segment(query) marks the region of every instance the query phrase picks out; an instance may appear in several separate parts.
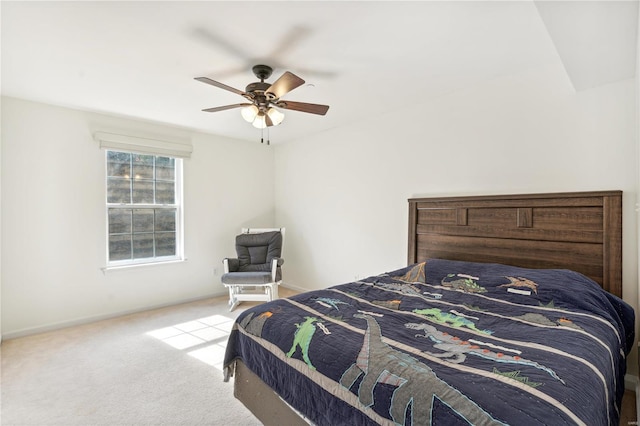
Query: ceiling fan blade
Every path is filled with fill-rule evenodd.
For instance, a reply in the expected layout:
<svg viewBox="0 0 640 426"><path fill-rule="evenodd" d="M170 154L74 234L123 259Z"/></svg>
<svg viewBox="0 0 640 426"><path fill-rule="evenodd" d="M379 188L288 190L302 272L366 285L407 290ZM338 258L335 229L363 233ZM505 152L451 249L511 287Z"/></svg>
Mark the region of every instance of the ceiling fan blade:
<svg viewBox="0 0 640 426"><path fill-rule="evenodd" d="M247 93L224 84L208 78L206 77L196 77L195 80L214 86L243 96L247 96Z"/></svg>
<svg viewBox="0 0 640 426"><path fill-rule="evenodd" d="M214 48L221 48L225 50L234 57L244 61L249 61L253 59L247 52L242 50L240 44L235 44L228 41L229 37L224 37L218 34L209 28L200 27L192 30L191 34L199 38Z"/></svg>
<svg viewBox="0 0 640 426"><path fill-rule="evenodd" d="M287 93L300 86L306 82L299 77L288 71L287 71L274 82L266 91L266 92L274 95L276 99L281 97Z"/></svg>
<svg viewBox="0 0 640 426"><path fill-rule="evenodd" d="M280 108L298 111L315 114L321 115L325 115L329 109L329 105L324 105L307 103L282 100L276 103L276 106L280 107Z"/></svg>
<svg viewBox="0 0 640 426"><path fill-rule="evenodd" d="M204 109L201 111L206 112L215 112L222 111L230 109L248 106L253 105L249 103L239 103L241 104L236 104L223 106Z"/></svg>
<svg viewBox="0 0 640 426"><path fill-rule="evenodd" d="M311 30L309 28L302 26L294 26L280 39L278 43L271 52L264 56L265 58L269 58L271 63L274 68L279 67L283 66L274 64L274 58L277 62L278 58L282 58L286 57L289 51L300 45L301 42L311 34Z"/></svg>

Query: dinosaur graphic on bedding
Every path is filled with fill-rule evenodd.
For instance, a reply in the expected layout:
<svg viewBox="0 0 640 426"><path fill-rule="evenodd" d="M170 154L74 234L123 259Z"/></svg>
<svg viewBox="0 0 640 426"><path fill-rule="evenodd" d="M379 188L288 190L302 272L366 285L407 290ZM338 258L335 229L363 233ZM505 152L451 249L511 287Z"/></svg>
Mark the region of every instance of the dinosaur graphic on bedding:
<svg viewBox="0 0 640 426"><path fill-rule="evenodd" d="M479 277L477 277L465 274L449 274L445 277L441 279L441 286L457 290L470 293L484 293L488 291L483 287L478 284ZM452 277L460 277L456 279L451 280Z"/></svg>
<svg viewBox="0 0 640 426"><path fill-rule="evenodd" d="M510 281L508 284L504 284L497 287L527 288L537 294L538 285L534 282L529 279L521 277L516 277L518 278L508 276L504 278L506 278Z"/></svg>
<svg viewBox="0 0 640 426"><path fill-rule="evenodd" d="M332 298L323 297L319 297L312 300L319 304L328 308L332 308L339 311L340 310L339 305L346 305L348 306L349 304L338 299Z"/></svg>
<svg viewBox="0 0 640 426"><path fill-rule="evenodd" d="M304 361L312 370L316 369L311 362L309 355L309 347L312 338L316 331L316 326L313 324L318 321L318 318L306 316L304 322L295 324L297 330L295 331L293 343L289 351L286 355L288 357L292 357L299 347Z"/></svg>
<svg viewBox="0 0 640 426"><path fill-rule="evenodd" d="M452 408L470 424L499 425L504 424L497 421L453 387L437 377L431 368L409 355L395 349L383 342L380 327L375 318L369 315L357 314L353 317L366 320L367 326L362 347L355 363L341 376L340 385L350 389L358 379L363 376L357 388L358 399L366 408L374 404L374 387L379 383L389 384L395 387L389 412L394 422L404 426L407 407L411 405L413 419L423 419L430 418L434 400L437 398Z"/></svg>
<svg viewBox="0 0 640 426"><path fill-rule="evenodd" d="M263 327L267 319L269 319L274 313L267 311L255 316L254 317L254 313L251 313L243 319L243 320L240 324L247 332L256 336L261 337Z"/></svg>
<svg viewBox="0 0 640 426"><path fill-rule="evenodd" d="M515 349L503 348L503 352L498 352L492 351L485 346L483 341L471 340L466 341L460 338L438 330L434 326L423 323L408 323L404 326L409 329L423 331L424 334L417 333L414 337L419 337L426 338L433 342L433 347L443 352L438 353L426 352L435 357L443 358L452 363L462 363L466 360L466 356L469 355L490 360L497 363L515 364L522 366L529 366L544 371L557 380L564 384L564 381L552 370L536 362L524 358L519 355L523 352ZM511 355L505 352L516 353Z"/></svg>
<svg viewBox="0 0 640 426"><path fill-rule="evenodd" d="M454 313L443 312L438 308L429 308L425 309L416 309L412 311L415 313L424 316L428 319L437 323L449 325L456 328L463 327L485 334L492 334L492 332L488 330L479 330L476 326L474 322L460 315L452 314Z"/></svg>

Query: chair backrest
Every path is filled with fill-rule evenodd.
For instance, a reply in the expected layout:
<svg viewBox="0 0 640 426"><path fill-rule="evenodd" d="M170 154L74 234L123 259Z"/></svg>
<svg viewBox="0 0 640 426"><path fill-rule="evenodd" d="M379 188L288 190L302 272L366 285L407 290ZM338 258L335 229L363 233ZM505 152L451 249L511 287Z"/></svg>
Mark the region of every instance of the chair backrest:
<svg viewBox="0 0 640 426"><path fill-rule="evenodd" d="M270 271L272 259L281 257L282 251L284 232L284 228L243 228L241 234L236 237L236 250L239 262L239 270L244 272L257 271Z"/></svg>
<svg viewBox="0 0 640 426"><path fill-rule="evenodd" d="M282 235L282 236L284 240L285 230L286 228L282 227L284 228L242 228L241 231L242 234L251 234L268 232L279 231Z"/></svg>

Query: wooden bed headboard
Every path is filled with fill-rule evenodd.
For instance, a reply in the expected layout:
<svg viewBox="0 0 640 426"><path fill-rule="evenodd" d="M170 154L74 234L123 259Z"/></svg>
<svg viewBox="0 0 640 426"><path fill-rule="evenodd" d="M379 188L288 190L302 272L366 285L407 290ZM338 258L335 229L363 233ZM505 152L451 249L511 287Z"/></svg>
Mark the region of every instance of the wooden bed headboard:
<svg viewBox="0 0 640 426"><path fill-rule="evenodd" d="M408 263L412 264L432 258L507 264L527 268L551 268L570 269L581 273L596 281L608 292L622 297L622 191L562 193L424 198L409 198L409 228Z"/></svg>

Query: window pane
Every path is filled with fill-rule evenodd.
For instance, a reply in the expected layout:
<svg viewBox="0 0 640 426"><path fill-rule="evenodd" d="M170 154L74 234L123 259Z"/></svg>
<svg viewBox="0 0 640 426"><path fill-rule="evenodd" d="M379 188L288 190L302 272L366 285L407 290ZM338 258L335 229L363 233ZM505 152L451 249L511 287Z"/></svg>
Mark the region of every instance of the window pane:
<svg viewBox="0 0 640 426"><path fill-rule="evenodd" d="M131 259L131 235L113 235L109 237L109 261L126 260Z"/></svg>
<svg viewBox="0 0 640 426"><path fill-rule="evenodd" d="M127 204L131 202L131 182L129 179L117 178L108 178L107 183L107 203L123 203Z"/></svg>
<svg viewBox="0 0 640 426"><path fill-rule="evenodd" d="M128 209L109 209L108 215L109 217L109 234L114 234L131 233L132 215L132 210Z"/></svg>
<svg viewBox="0 0 640 426"><path fill-rule="evenodd" d="M163 232L161 233L156 233L156 256L170 256L176 254L176 243L175 245L176 236L175 232Z"/></svg>
<svg viewBox="0 0 640 426"><path fill-rule="evenodd" d="M112 177L116 177L129 178L131 175L130 166L131 158L131 154L127 153L119 152L115 152L109 151L107 155L107 176Z"/></svg>
<svg viewBox="0 0 640 426"><path fill-rule="evenodd" d="M156 182L156 204L175 204L175 186L173 182Z"/></svg>
<svg viewBox="0 0 640 426"><path fill-rule="evenodd" d="M146 232L153 232L154 228L154 211L151 209L133 209L133 233Z"/></svg>
<svg viewBox="0 0 640 426"><path fill-rule="evenodd" d="M154 177L153 171L154 165L154 156L148 155L133 154L133 175L135 179L153 179Z"/></svg>
<svg viewBox="0 0 640 426"><path fill-rule="evenodd" d="M154 203L153 188L153 180L137 180L137 179L133 181L133 203L141 203L152 204Z"/></svg>
<svg viewBox="0 0 640 426"><path fill-rule="evenodd" d="M175 159L167 157L156 157L156 180L164 180L175 181Z"/></svg>
<svg viewBox="0 0 640 426"><path fill-rule="evenodd" d="M133 259L147 258L154 257L153 248L153 233L133 234Z"/></svg>
<svg viewBox="0 0 640 426"><path fill-rule="evenodd" d="M155 232L170 231L176 231L176 213L175 209L170 210L160 209L155 209Z"/></svg>

